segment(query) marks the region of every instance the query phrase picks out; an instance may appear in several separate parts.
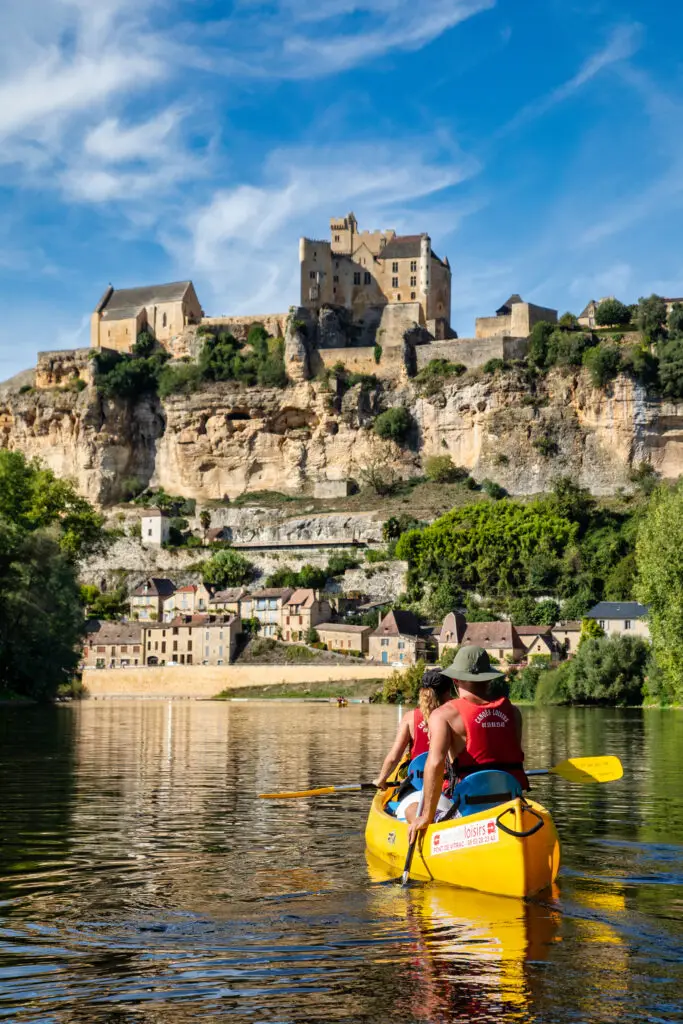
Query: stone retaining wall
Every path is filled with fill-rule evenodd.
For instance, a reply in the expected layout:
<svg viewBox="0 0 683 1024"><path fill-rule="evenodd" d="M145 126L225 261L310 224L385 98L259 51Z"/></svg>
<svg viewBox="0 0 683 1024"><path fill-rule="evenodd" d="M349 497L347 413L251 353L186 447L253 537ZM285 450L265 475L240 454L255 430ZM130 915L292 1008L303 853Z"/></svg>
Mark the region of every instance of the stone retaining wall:
<svg viewBox="0 0 683 1024"><path fill-rule="evenodd" d="M284 684L314 684L385 678L394 670L390 667L377 664L368 665L363 663L341 664L322 663L315 666L261 665L203 666L168 666L122 669L84 669L83 682L91 698L178 698L193 699L213 697L225 689L235 689L237 697L240 688L251 686L264 686Z"/></svg>
<svg viewBox="0 0 683 1024"><path fill-rule="evenodd" d="M465 365L469 369L478 367L495 358L507 361L524 358L529 342L524 338L496 337L487 339L466 338L437 342L424 346L419 346L415 348L418 370L423 368L433 359L444 359Z"/></svg>

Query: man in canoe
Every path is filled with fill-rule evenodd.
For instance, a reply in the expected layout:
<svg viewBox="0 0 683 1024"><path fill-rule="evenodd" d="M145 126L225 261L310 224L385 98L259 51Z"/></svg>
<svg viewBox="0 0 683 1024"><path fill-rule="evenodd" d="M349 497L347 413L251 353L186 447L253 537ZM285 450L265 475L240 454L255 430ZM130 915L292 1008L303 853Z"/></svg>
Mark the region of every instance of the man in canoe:
<svg viewBox="0 0 683 1024"><path fill-rule="evenodd" d="M524 754L522 748L522 720L520 712L506 696L489 702L487 694L490 682L504 674L492 669L487 652L483 648L468 645L460 648L450 666L441 672L454 681L459 695L437 709L429 716L429 753L424 772L424 797L422 813L411 825L410 841L434 820L441 789L446 758L450 756L458 781L474 771L486 769L506 771L518 780L526 790L530 787L523 768Z"/></svg>
<svg viewBox="0 0 683 1024"><path fill-rule="evenodd" d="M452 680L439 669L431 668L425 670L421 683L418 698L418 707L411 713L404 715L399 726L395 741L385 759L378 777L374 780L374 784L380 789L384 790L392 773L408 749L410 761L429 750L429 738L428 725L432 713L450 699L452 692ZM412 801L407 801L403 810L406 820L412 821L416 814L420 796L418 792Z"/></svg>

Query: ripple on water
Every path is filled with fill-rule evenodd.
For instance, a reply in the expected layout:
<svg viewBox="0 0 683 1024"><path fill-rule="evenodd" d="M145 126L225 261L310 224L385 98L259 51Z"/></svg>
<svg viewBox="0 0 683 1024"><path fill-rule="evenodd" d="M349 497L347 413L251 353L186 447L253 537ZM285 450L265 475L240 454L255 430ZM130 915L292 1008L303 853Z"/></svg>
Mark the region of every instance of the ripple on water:
<svg viewBox="0 0 683 1024"><path fill-rule="evenodd" d="M683 799L678 791L679 716L584 709L525 712L529 762L542 766L576 753L618 753L625 762L625 780L609 787L571 787L557 778L540 779L534 795L552 809L562 840L564 865L558 891L525 904L444 887L379 884L368 876L362 850L366 797L355 795L282 803L256 801L258 791L372 777L397 725L395 709L353 706L342 713L322 706L131 703L9 712L0 723L0 790L4 798L0 829L0 1019L25 1024L105 1021L109 1024L178 1024L198 1018L277 1022L529 1022L678 1021L681 1017L683 930Z"/></svg>

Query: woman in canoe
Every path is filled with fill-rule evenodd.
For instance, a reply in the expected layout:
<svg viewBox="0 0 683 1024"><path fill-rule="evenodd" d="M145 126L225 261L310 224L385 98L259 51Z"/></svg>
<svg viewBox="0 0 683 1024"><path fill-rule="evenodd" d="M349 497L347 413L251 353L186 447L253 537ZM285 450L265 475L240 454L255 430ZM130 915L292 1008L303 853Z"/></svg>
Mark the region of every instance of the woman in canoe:
<svg viewBox="0 0 683 1024"><path fill-rule="evenodd" d="M429 717L430 747L424 773L424 798L422 814L411 824L410 839L434 821L441 790L444 766L449 756L453 764L456 778L461 779L475 771L485 769L506 771L516 779L524 789L529 789L529 783L523 769L522 720L520 711L505 697L490 701L488 697L489 683L504 674L492 669L486 649L468 645L459 649L451 665L442 674L454 681L458 691L458 697L445 703Z"/></svg>
<svg viewBox="0 0 683 1024"><path fill-rule="evenodd" d="M428 724L432 713L450 699L452 692L452 681L438 669L425 669L418 696L418 706L413 712L403 716L394 742L385 759L378 777L374 780L374 784L380 789L384 790L392 773L399 764L408 750L410 761L429 750L429 739ZM401 808L401 816L410 821L414 818L420 794L416 794L413 800L407 802L407 806Z"/></svg>

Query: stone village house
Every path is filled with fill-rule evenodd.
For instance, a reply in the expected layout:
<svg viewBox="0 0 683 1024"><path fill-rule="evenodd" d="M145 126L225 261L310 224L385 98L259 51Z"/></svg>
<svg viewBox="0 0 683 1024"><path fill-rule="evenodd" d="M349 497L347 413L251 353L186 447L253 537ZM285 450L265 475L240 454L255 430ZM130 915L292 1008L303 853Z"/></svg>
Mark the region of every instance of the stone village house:
<svg viewBox="0 0 683 1024"><path fill-rule="evenodd" d="M175 586L170 579L153 577L148 579L134 590L130 599L131 617L141 621L162 621L164 601L172 597L175 591Z"/></svg>
<svg viewBox="0 0 683 1024"><path fill-rule="evenodd" d="M228 665L234 660L238 636L242 629L240 617L232 615L178 615L169 622L143 627L143 639L145 654L145 664L149 666L164 665Z"/></svg>
<svg viewBox="0 0 683 1024"><path fill-rule="evenodd" d="M171 621L177 615L190 615L206 613L210 612L211 593L203 583L198 585L191 585L180 587L169 597L163 601L163 615L164 621Z"/></svg>
<svg viewBox="0 0 683 1024"><path fill-rule="evenodd" d="M389 611L369 637L368 650L370 659L385 664L400 664L411 665L424 656L426 646L418 620L411 612L403 610Z"/></svg>
<svg viewBox="0 0 683 1024"><path fill-rule="evenodd" d="M469 644L483 647L491 657L499 661L517 662L526 656L526 647L512 623L505 621L467 623L464 616L458 612L452 612L445 617L440 632L437 637L438 653L439 657L447 649Z"/></svg>
<svg viewBox="0 0 683 1024"><path fill-rule="evenodd" d="M240 614L242 619L257 618L259 622L259 635L265 637L276 639L282 628L282 616L284 607L294 591L290 588L264 588L244 596L240 603Z"/></svg>
<svg viewBox="0 0 683 1024"><path fill-rule="evenodd" d="M351 652L363 656L368 653L369 645L369 639L373 626L355 625L344 623L323 622L317 625L316 628L321 642L325 644L328 650Z"/></svg>
<svg viewBox="0 0 683 1024"><path fill-rule="evenodd" d="M83 667L100 669L121 668L144 665L143 627L136 623L128 623L93 620L87 623L83 654Z"/></svg>
<svg viewBox="0 0 683 1024"><path fill-rule="evenodd" d="M635 635L646 639L650 639L650 632L647 620L648 611L647 607L634 601L628 602L614 602L604 601L598 603L587 613L587 617L597 621L607 636L620 635Z"/></svg>
<svg viewBox="0 0 683 1024"><path fill-rule="evenodd" d="M292 641L306 641L308 632L320 623L329 621L331 617L331 605L325 600L321 600L314 590L309 588L302 588L294 591L283 606L281 626L283 640L287 642Z"/></svg>

